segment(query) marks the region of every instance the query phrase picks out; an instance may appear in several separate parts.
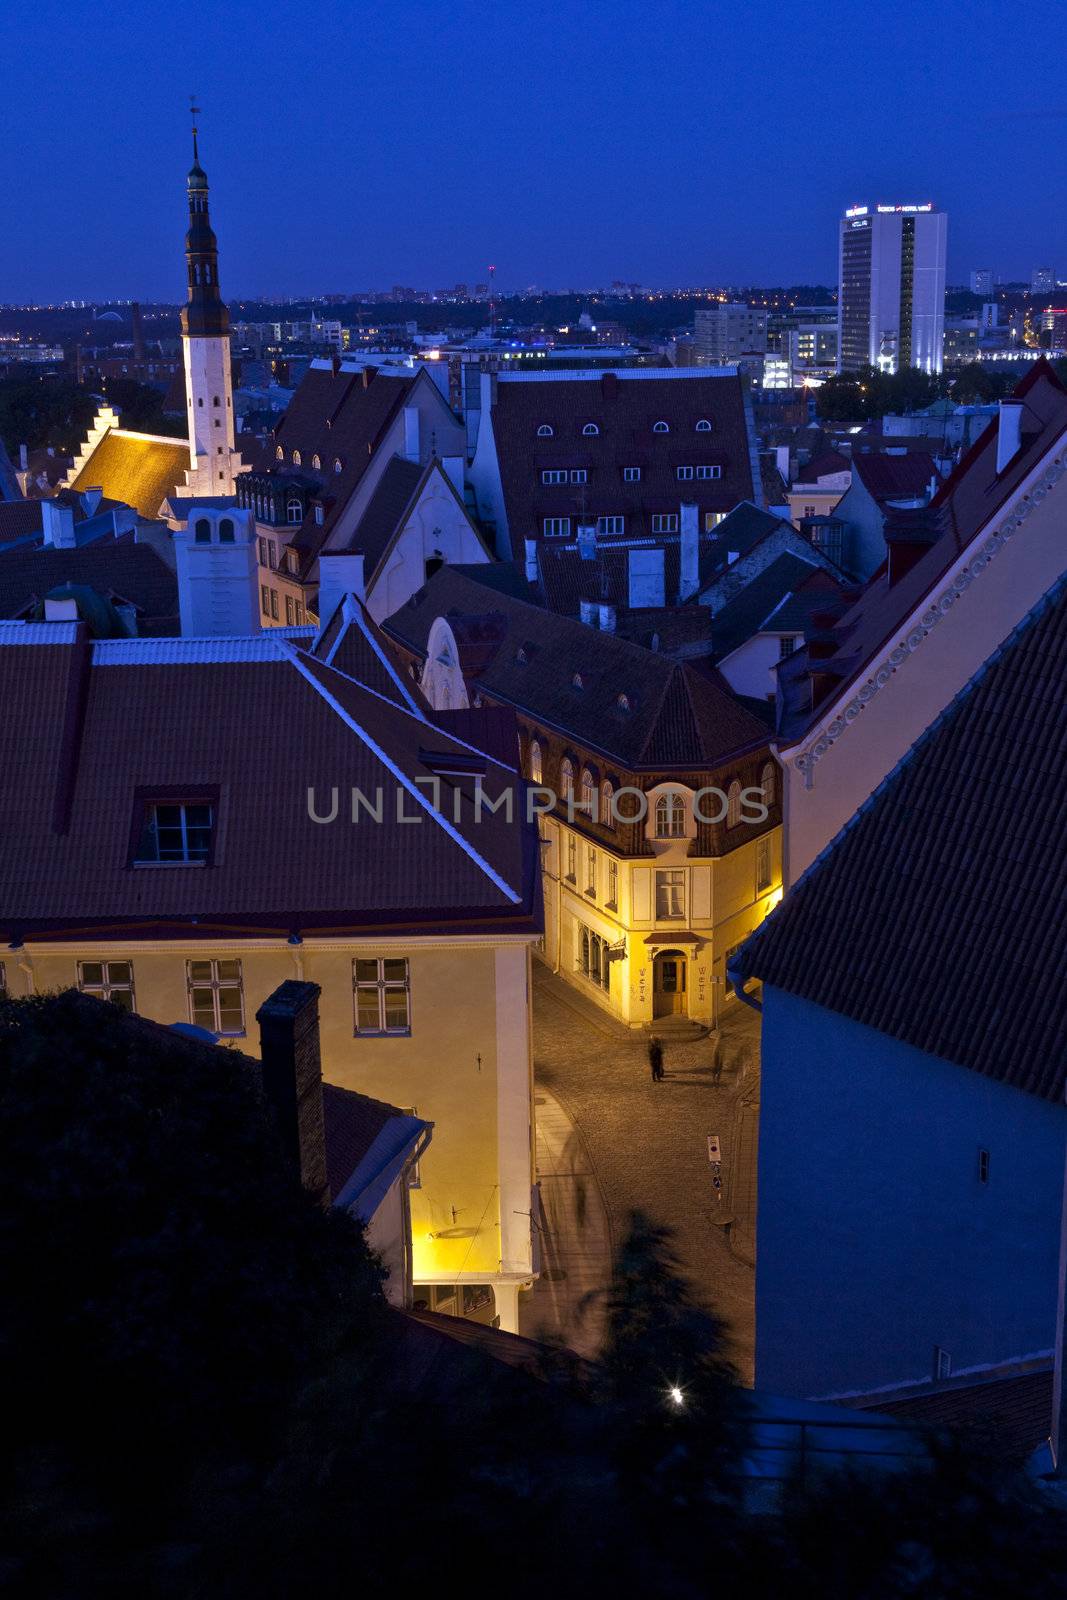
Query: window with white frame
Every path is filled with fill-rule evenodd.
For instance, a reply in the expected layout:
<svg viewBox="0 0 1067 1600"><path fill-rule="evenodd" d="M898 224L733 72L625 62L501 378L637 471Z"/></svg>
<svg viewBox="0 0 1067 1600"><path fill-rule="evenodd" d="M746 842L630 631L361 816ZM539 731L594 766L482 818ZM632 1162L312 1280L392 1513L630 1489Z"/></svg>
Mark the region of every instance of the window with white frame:
<svg viewBox="0 0 1067 1600"><path fill-rule="evenodd" d="M695 431L699 433L708 433L712 431L712 423L707 419L699 419L695 426Z"/></svg>
<svg viewBox="0 0 1067 1600"><path fill-rule="evenodd" d="M565 484L568 480L568 472L564 469L546 469L541 472L542 484L553 485Z"/></svg>
<svg viewBox="0 0 1067 1600"><path fill-rule="evenodd" d="M598 534L620 535L625 532L625 516L616 514L598 517L596 526Z"/></svg>
<svg viewBox="0 0 1067 1600"><path fill-rule="evenodd" d="M210 801L190 801L150 802L145 809L143 824L134 859L137 864L164 865L192 865L205 863L210 855L214 815Z"/></svg>
<svg viewBox="0 0 1067 1600"><path fill-rule="evenodd" d="M666 434L670 432L669 425L666 421L661 420L654 423L652 431L656 434Z"/></svg>
<svg viewBox="0 0 1067 1600"><path fill-rule="evenodd" d="M656 870L655 877L656 901L656 920L677 920L684 919L684 869Z"/></svg>
<svg viewBox="0 0 1067 1600"><path fill-rule="evenodd" d="M600 813L599 820L605 825L611 828L614 824L612 805L614 793L612 784L609 780L604 780L600 787Z"/></svg>
<svg viewBox="0 0 1067 1600"><path fill-rule="evenodd" d="M410 1033L410 974L408 958L381 957L377 958L357 958L353 961L354 1017L355 1035L360 1036L401 1035Z"/></svg>
<svg viewBox="0 0 1067 1600"><path fill-rule="evenodd" d="M772 879L771 856L771 842L769 836L765 835L757 839L756 852L756 892L758 896L763 893L770 887Z"/></svg>
<svg viewBox="0 0 1067 1600"><path fill-rule="evenodd" d="M694 478L694 467L690 465L681 465L676 468L676 475L679 480L690 480Z"/></svg>
<svg viewBox="0 0 1067 1600"><path fill-rule="evenodd" d="M653 513L652 518L652 533L678 532L679 519L678 513Z"/></svg>
<svg viewBox="0 0 1067 1600"><path fill-rule="evenodd" d="M741 820L741 784L735 779L730 783L727 794L727 815L726 820L727 826L731 828L737 826Z"/></svg>
<svg viewBox="0 0 1067 1600"><path fill-rule="evenodd" d="M779 639L779 659L785 660L795 652L797 645L797 636L793 635L782 635Z"/></svg>
<svg viewBox="0 0 1067 1600"><path fill-rule="evenodd" d="M701 465L696 468L696 475L697 479L706 480L717 480L721 478L722 474L721 465Z"/></svg>
<svg viewBox="0 0 1067 1600"><path fill-rule="evenodd" d="M291 525L299 525L303 520L303 509L302 504L299 499L291 499L287 501L286 513L287 517L287 523Z"/></svg>
<svg viewBox="0 0 1067 1600"><path fill-rule="evenodd" d="M588 476L587 469L572 469L570 472L570 482L573 484L583 484L587 482Z"/></svg>
<svg viewBox="0 0 1067 1600"><path fill-rule="evenodd" d="M656 801L655 812L655 827L656 837L660 839L681 838L685 836L685 804L681 794L672 790L659 796Z"/></svg>
<svg viewBox="0 0 1067 1600"><path fill-rule="evenodd" d="M570 535L571 521L570 517L545 517L543 521L543 532L546 537L561 537Z"/></svg>
<svg viewBox="0 0 1067 1600"><path fill-rule="evenodd" d="M626 482L637 482L641 480L641 466L625 466L623 469L623 480Z"/></svg>
<svg viewBox="0 0 1067 1600"><path fill-rule="evenodd" d="M596 820L597 809L596 805L597 797L596 783L591 772L588 768L582 768L580 780L580 802L583 809L592 820Z"/></svg>
<svg viewBox="0 0 1067 1600"><path fill-rule="evenodd" d="M207 1030L220 1035L241 1036L245 1031L241 959L210 959L206 960L188 960L187 965L187 981L191 1022Z"/></svg>
<svg viewBox="0 0 1067 1600"><path fill-rule="evenodd" d="M560 792L563 799L571 797L574 791L574 767L570 758L564 757L560 764Z"/></svg>
<svg viewBox="0 0 1067 1600"><path fill-rule="evenodd" d="M582 431L583 436L591 437L599 435L599 428L595 423L589 422L584 425Z"/></svg>
<svg viewBox="0 0 1067 1600"><path fill-rule="evenodd" d="M618 903L618 863L613 859L609 858L607 865L606 884L606 905L613 909L617 909Z"/></svg>
<svg viewBox="0 0 1067 1600"><path fill-rule="evenodd" d="M706 512L704 518L704 528L706 532L712 532L725 518L726 512Z"/></svg>
<svg viewBox="0 0 1067 1600"><path fill-rule="evenodd" d="M533 783L539 785L543 783L543 759L541 745L535 740L530 743L529 760L530 779Z"/></svg>
<svg viewBox="0 0 1067 1600"><path fill-rule="evenodd" d="M585 893L595 899L597 887L597 853L594 847L590 845L586 847L586 872Z"/></svg>
<svg viewBox="0 0 1067 1600"><path fill-rule="evenodd" d="M128 1011L135 1011L133 972L132 963L125 961L103 961L99 962L78 962L78 986L81 992L93 995L102 1000L113 1002Z"/></svg>

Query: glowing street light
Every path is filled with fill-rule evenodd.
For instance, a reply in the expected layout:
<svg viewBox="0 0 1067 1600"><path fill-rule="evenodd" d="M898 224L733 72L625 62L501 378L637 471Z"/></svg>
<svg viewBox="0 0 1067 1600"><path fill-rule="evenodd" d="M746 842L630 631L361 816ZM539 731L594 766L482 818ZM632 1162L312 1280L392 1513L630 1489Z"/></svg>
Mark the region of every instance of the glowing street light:
<svg viewBox="0 0 1067 1600"><path fill-rule="evenodd" d="M680 1387L676 1385L671 1385L668 1390L668 1397L675 1407L679 1409L683 1408L685 1401L684 1393Z"/></svg>

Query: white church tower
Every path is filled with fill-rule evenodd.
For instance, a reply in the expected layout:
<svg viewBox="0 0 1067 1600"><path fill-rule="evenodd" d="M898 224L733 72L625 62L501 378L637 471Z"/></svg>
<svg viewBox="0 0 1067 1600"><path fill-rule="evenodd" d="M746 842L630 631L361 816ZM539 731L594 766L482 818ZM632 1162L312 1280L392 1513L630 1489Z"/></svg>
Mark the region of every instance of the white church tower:
<svg viewBox="0 0 1067 1600"><path fill-rule="evenodd" d="M235 492L234 479L244 466L235 447L235 420L233 404L228 310L219 293L217 241L209 220L208 180L199 162L196 125L193 129L193 164L188 176L189 229L186 237L187 301L181 315L191 465L177 493L199 497L231 495Z"/></svg>

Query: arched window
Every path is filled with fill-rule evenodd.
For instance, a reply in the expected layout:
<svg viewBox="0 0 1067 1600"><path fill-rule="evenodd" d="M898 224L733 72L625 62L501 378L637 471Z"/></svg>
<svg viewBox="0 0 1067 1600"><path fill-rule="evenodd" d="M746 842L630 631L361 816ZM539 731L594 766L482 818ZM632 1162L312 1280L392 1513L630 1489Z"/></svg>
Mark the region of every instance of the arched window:
<svg viewBox="0 0 1067 1600"><path fill-rule="evenodd" d="M582 675L578 670L572 675L572 687L580 691L584 686Z"/></svg>
<svg viewBox="0 0 1067 1600"><path fill-rule="evenodd" d="M588 930L583 927L582 931L581 946L581 970L584 974L588 974L590 970L590 936Z"/></svg>
<svg viewBox="0 0 1067 1600"><path fill-rule="evenodd" d="M303 508L300 500L294 498L287 501L286 513L287 523L293 525L299 525L303 520Z"/></svg>
<svg viewBox="0 0 1067 1600"><path fill-rule="evenodd" d="M727 826L731 828L737 826L741 820L741 784L735 779L730 783L727 795Z"/></svg>
<svg viewBox="0 0 1067 1600"><path fill-rule="evenodd" d="M537 430L537 437L544 438L553 437L554 431L550 425L546 424L541 424Z"/></svg>
<svg viewBox="0 0 1067 1600"><path fill-rule="evenodd" d="M295 467L301 465L302 458L301 453L298 449L294 449L292 455L292 463Z"/></svg>
<svg viewBox="0 0 1067 1600"><path fill-rule="evenodd" d="M695 431L701 433L708 433L712 431L712 425L709 419L703 418L698 420L695 427Z"/></svg>
<svg viewBox="0 0 1067 1600"><path fill-rule="evenodd" d="M623 712L629 712L631 708L631 701L629 695L622 691L617 697L616 704L618 709Z"/></svg>
<svg viewBox="0 0 1067 1600"><path fill-rule="evenodd" d="M565 757L561 760L560 769L560 786L561 798L565 799L572 798L574 791L574 766L569 758Z"/></svg>
<svg viewBox="0 0 1067 1600"><path fill-rule="evenodd" d="M277 461L284 461L284 448L280 445L276 447L275 455Z"/></svg>
<svg viewBox="0 0 1067 1600"><path fill-rule="evenodd" d="M312 457L311 466L316 470L321 470L321 459L317 451Z"/></svg>
<svg viewBox="0 0 1067 1600"><path fill-rule="evenodd" d="M335 474L340 474L343 469L341 460L339 457L334 459L334 470Z"/></svg>
<svg viewBox="0 0 1067 1600"><path fill-rule="evenodd" d="M611 781L606 779L601 783L600 792L600 821L610 828L614 825L614 818L612 810L612 806L614 791Z"/></svg>
<svg viewBox="0 0 1067 1600"><path fill-rule="evenodd" d="M583 426L582 432L583 436L595 436L599 435L599 428L595 423L589 422Z"/></svg>
<svg viewBox="0 0 1067 1600"><path fill-rule="evenodd" d="M667 421L659 420L653 426L652 431L657 434L667 434L670 430Z"/></svg>
<svg viewBox="0 0 1067 1600"><path fill-rule="evenodd" d="M580 783L580 799L583 807L592 819L596 821L597 809L597 792L593 775L587 767L582 767Z"/></svg>
<svg viewBox="0 0 1067 1600"><path fill-rule="evenodd" d="M199 518L194 525L194 541L197 543L211 543L211 527L209 521L204 518Z"/></svg>
<svg viewBox="0 0 1067 1600"><path fill-rule="evenodd" d="M533 783L539 785L543 783L543 756L539 741L535 740L530 743L529 760L530 779Z"/></svg>
<svg viewBox="0 0 1067 1600"><path fill-rule="evenodd" d="M657 838L668 839L685 837L685 807L683 797L676 791L669 791L657 797L655 813L655 830Z"/></svg>
<svg viewBox="0 0 1067 1600"><path fill-rule="evenodd" d="M769 809L774 806L776 797L775 769L772 763L767 763L763 768L761 774L762 803Z"/></svg>
<svg viewBox="0 0 1067 1600"><path fill-rule="evenodd" d="M219 539L220 543L235 543L235 525L231 518L223 518L219 523Z"/></svg>

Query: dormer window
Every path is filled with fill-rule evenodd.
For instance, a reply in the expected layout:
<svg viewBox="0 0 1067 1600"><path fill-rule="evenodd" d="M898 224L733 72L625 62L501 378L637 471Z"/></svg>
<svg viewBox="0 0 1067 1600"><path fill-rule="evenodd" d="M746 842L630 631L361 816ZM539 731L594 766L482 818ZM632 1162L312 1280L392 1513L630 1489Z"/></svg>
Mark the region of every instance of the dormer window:
<svg viewBox="0 0 1067 1600"><path fill-rule="evenodd" d="M629 712L632 707L631 699L625 692L621 692L617 697L616 702L617 709L623 712Z"/></svg>
<svg viewBox="0 0 1067 1600"><path fill-rule="evenodd" d="M336 475L342 472L343 468L341 459L339 457L334 459L333 469Z"/></svg>
<svg viewBox="0 0 1067 1600"><path fill-rule="evenodd" d="M579 691L584 688L584 683L582 675L580 672L575 672L572 677L572 687Z"/></svg>
<svg viewBox="0 0 1067 1600"><path fill-rule="evenodd" d="M652 430L654 434L666 434L670 431L668 422L661 420L654 423Z"/></svg>
<svg viewBox="0 0 1067 1600"><path fill-rule="evenodd" d="M295 448L292 455L292 464L295 466L300 466L302 462L301 452Z"/></svg>
<svg viewBox="0 0 1067 1600"><path fill-rule="evenodd" d="M316 504L314 511L314 518L317 525L323 525L324 521L324 507L320 504Z"/></svg>
<svg viewBox="0 0 1067 1600"><path fill-rule="evenodd" d="M537 438L549 438L554 436L554 430L549 424L541 424L537 430Z"/></svg>
<svg viewBox="0 0 1067 1600"><path fill-rule="evenodd" d="M587 437L599 435L599 428L595 423L589 422L583 425L582 434Z"/></svg>
<svg viewBox="0 0 1067 1600"><path fill-rule="evenodd" d="M699 433L710 433L712 430L712 425L709 419L703 418L698 420L695 426L695 431Z"/></svg>
<svg viewBox="0 0 1067 1600"><path fill-rule="evenodd" d="M288 500L286 510L287 523L291 525L299 525L303 520L303 508L300 499L293 498Z"/></svg>
<svg viewBox="0 0 1067 1600"><path fill-rule="evenodd" d="M655 827L656 837L660 839L669 839L685 837L685 807L682 795L676 791L670 791L657 797L655 812Z"/></svg>
<svg viewBox="0 0 1067 1600"><path fill-rule="evenodd" d="M134 865L205 865L211 857L214 822L214 808L208 800L189 800L150 801L145 807L142 826L134 857Z"/></svg>
<svg viewBox="0 0 1067 1600"><path fill-rule="evenodd" d="M275 456L277 461L284 461L284 448L280 445L276 447Z"/></svg>
<svg viewBox="0 0 1067 1600"><path fill-rule="evenodd" d="M318 453L316 453L312 456L312 460L311 464L314 470L321 470L321 459Z"/></svg>

